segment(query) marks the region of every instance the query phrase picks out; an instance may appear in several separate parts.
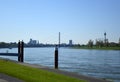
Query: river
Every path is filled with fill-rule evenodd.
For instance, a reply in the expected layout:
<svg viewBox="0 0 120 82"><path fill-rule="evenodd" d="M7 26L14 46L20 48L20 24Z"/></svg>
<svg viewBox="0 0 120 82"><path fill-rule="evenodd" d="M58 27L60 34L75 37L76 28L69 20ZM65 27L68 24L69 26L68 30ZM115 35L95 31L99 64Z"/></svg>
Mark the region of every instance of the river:
<svg viewBox="0 0 120 82"><path fill-rule="evenodd" d="M89 76L97 77L98 78L102 78L114 80L114 82L120 82L120 50L97 50L79 49L61 48L59 50L59 69L68 71ZM46 66L54 68L54 48L25 48L24 52L25 56L24 55L25 62L33 64L37 64ZM12 48L14 49L0 49L0 53L7 52L12 52L10 53L17 52L17 48ZM17 60L17 57L10 57L0 56L1 57L8 58L13 60Z"/></svg>

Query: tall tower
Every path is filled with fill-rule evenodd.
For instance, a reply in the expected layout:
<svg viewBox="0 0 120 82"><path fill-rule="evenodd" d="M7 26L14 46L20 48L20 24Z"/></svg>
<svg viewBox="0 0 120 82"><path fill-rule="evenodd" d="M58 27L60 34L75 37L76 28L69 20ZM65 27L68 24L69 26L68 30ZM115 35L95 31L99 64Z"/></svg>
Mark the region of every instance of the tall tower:
<svg viewBox="0 0 120 82"><path fill-rule="evenodd" d="M107 35L105 31L104 36L104 41L106 45L106 35Z"/></svg>
<svg viewBox="0 0 120 82"><path fill-rule="evenodd" d="M119 46L120 44L120 37L119 39Z"/></svg>
<svg viewBox="0 0 120 82"><path fill-rule="evenodd" d="M59 44L58 42L60 48L60 31L59 33Z"/></svg>

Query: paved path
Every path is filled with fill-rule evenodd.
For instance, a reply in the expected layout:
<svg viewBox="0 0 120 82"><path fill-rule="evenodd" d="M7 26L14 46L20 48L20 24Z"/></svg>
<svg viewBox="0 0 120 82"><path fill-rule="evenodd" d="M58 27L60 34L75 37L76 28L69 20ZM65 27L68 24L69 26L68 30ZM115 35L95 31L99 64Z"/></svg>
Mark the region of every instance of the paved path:
<svg viewBox="0 0 120 82"><path fill-rule="evenodd" d="M2 73L0 73L0 82L25 82L21 80L7 75Z"/></svg>

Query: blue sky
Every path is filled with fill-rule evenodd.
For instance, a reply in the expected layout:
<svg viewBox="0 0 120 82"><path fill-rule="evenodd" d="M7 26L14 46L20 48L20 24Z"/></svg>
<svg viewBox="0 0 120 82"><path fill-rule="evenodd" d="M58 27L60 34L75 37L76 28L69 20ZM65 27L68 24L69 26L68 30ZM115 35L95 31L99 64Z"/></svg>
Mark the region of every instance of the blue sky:
<svg viewBox="0 0 120 82"><path fill-rule="evenodd" d="M61 32L61 42L64 43L68 43L69 40L72 39L74 43L86 44L90 39L94 40L100 38L104 38L103 33L107 31L107 37L111 43L112 41L117 42L120 37L120 0L0 0L0 41L11 42L16 42L19 40L23 40L27 43L31 37L32 38L38 40L42 43L58 43L58 33Z"/></svg>

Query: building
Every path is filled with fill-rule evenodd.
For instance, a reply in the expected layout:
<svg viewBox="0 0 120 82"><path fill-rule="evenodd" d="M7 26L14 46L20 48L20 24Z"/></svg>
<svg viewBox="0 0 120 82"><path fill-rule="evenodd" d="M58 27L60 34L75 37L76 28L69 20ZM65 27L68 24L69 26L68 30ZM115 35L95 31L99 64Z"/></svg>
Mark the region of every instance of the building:
<svg viewBox="0 0 120 82"><path fill-rule="evenodd" d="M73 41L71 40L69 40L69 46L72 46L73 45Z"/></svg>
<svg viewBox="0 0 120 82"><path fill-rule="evenodd" d="M30 45L35 45L39 44L39 41L37 40L29 39L31 40L27 43Z"/></svg>

